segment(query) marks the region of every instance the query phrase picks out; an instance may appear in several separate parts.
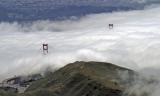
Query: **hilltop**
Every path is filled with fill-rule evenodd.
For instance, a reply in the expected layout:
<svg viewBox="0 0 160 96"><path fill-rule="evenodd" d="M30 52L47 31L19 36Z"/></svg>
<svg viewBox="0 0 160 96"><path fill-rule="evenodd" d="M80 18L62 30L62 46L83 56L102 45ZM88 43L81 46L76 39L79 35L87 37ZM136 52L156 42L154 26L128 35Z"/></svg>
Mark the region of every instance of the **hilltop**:
<svg viewBox="0 0 160 96"><path fill-rule="evenodd" d="M19 96L120 96L124 95L129 96L137 96L130 93L130 95L126 95L125 90L134 84L135 78L139 76L135 71L122 67L110 63L100 62L87 62L79 61L81 62L76 61L78 62L71 63L58 70L54 72L48 72L44 77L33 82L31 84L24 93L20 94L17 94ZM0 92L0 93L7 94L7 95L1 95L3 96L7 96L9 93L5 93L4 91ZM13 92L13 96L15 96L16 94L14 93ZM149 82L146 79L147 83ZM147 96L147 92L145 95Z"/></svg>
<svg viewBox="0 0 160 96"><path fill-rule="evenodd" d="M118 66L109 63L97 62L76 62L74 63L68 64L68 65L60 69L53 73L49 73L45 78L38 81L32 84L25 93L24 96L32 96L33 93L34 95L35 96L45 96L42 94L47 94L47 96L93 96L107 96L105 95L112 96L121 96L123 93L124 89L132 83L131 81L136 74L132 70ZM125 77L122 76L125 75Z"/></svg>

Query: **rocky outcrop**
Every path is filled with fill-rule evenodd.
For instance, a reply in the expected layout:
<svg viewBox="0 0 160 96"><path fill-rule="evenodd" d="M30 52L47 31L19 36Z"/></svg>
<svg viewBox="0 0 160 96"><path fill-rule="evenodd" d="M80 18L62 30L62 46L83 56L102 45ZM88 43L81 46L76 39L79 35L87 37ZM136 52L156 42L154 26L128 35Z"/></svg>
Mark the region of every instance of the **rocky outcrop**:
<svg viewBox="0 0 160 96"><path fill-rule="evenodd" d="M27 88L32 84L32 82L36 81L42 78L43 77L39 74L33 74L35 75L25 76L16 76L12 78L7 79L1 82L3 83L0 83L0 90L8 91L9 92L20 93L24 93Z"/></svg>

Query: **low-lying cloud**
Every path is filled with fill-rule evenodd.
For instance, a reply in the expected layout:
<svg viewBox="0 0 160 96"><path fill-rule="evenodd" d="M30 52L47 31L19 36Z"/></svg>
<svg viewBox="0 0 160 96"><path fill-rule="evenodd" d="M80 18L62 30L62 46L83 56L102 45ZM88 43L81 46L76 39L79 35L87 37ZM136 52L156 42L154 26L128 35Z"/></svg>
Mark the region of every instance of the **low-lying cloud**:
<svg viewBox="0 0 160 96"><path fill-rule="evenodd" d="M95 14L86 16L80 19L73 20L57 21L39 21L28 24L9 23L3 22L0 23L0 73L1 80L7 77L16 75L27 74L45 71L48 66L54 70L74 61L98 61L109 62L130 68L143 73L150 73L150 75L154 75L159 72L158 69L160 69L160 52L160 18L160 7L156 8L137 11L123 12L109 13ZM43 55L42 53L42 43L49 43L49 55ZM115 24L113 30L109 30L107 26L111 23ZM155 71L152 69L157 69Z"/></svg>

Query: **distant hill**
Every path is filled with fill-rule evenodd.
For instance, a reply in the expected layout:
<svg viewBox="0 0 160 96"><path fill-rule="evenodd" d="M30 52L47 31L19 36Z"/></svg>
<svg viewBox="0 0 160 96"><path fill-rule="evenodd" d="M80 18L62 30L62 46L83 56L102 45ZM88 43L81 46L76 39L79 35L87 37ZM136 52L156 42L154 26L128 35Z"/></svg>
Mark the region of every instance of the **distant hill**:
<svg viewBox="0 0 160 96"><path fill-rule="evenodd" d="M16 21L26 21L45 20L62 20L68 18L72 16L76 16L78 17L83 16L89 14L99 13L106 12L120 11L123 10L123 11L130 10L141 9L143 8L145 4L141 3L136 2L138 1L124 0L82 0L0 0L0 21L11 21L9 22Z"/></svg>
<svg viewBox="0 0 160 96"><path fill-rule="evenodd" d="M14 9L0 8L3 11L0 11L0 21L6 21L11 22L16 21L23 22L41 20L57 20L72 19L72 17L74 17L78 18L82 16L84 16L90 14L97 13L110 12L123 10L127 11L125 10L133 10L133 8L125 7L105 7L89 6L64 6L59 8L53 9L20 9L22 8L18 9Z"/></svg>

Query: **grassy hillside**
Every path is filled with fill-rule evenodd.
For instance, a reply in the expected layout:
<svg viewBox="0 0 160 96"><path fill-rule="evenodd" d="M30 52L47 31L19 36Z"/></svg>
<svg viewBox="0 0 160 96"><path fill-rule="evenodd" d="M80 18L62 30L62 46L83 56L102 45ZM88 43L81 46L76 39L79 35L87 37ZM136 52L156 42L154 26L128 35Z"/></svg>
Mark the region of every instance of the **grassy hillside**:
<svg viewBox="0 0 160 96"><path fill-rule="evenodd" d="M91 95L100 96L104 96L102 95L107 94L110 96L114 95L121 96L122 93L125 88L129 83L131 84L130 80L133 79L133 75L135 75L133 71L125 68L114 65L109 63L95 62L77 62L69 64L68 65L64 67L53 73L48 74L45 78L38 81L33 84L28 89L24 95L27 96L32 96L31 94L35 94L34 96L44 96L43 93L48 93L48 96L52 95L50 96L93 96ZM128 77L125 78L121 78L122 74L124 74Z"/></svg>
<svg viewBox="0 0 160 96"><path fill-rule="evenodd" d="M3 90L0 90L0 96L17 96L17 94L11 92L7 92Z"/></svg>
<svg viewBox="0 0 160 96"><path fill-rule="evenodd" d="M53 73L51 72L46 75L45 78L44 78L33 83L27 90L24 94L18 94L18 96L122 96L123 92L127 87L131 85L134 78L135 75L136 77L136 73L133 71L129 69L114 65L109 63L97 62L76 62L74 63L68 64L68 65L60 69ZM1 95L4 96L9 96L7 95Z"/></svg>

